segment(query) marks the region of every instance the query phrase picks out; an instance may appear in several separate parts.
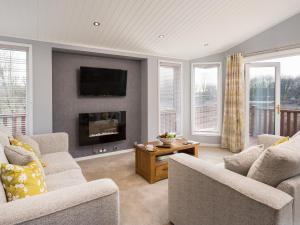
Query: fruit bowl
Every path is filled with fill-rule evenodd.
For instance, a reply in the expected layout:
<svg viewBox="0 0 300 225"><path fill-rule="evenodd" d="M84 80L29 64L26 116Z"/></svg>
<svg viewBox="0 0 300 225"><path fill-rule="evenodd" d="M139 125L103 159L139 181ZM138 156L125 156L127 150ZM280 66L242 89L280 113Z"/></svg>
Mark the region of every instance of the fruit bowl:
<svg viewBox="0 0 300 225"><path fill-rule="evenodd" d="M163 144L164 145L170 145L174 142L175 138L159 138L159 139Z"/></svg>
<svg viewBox="0 0 300 225"><path fill-rule="evenodd" d="M169 146L175 141L176 135L175 133L167 133L167 132L163 134L158 136L157 138L163 143L163 145Z"/></svg>

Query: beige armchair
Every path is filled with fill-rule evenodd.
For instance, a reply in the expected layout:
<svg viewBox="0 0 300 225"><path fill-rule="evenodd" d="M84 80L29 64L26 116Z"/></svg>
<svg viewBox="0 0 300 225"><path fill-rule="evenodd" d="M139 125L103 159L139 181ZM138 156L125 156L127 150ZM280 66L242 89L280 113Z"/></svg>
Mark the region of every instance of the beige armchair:
<svg viewBox="0 0 300 225"><path fill-rule="evenodd" d="M276 188L270 186L252 179L233 172L219 166L185 154L178 154L171 157L169 161L169 220L176 225L281 225L300 225L300 175L284 181ZM281 136L263 135L258 137L259 144L263 144L267 147L276 141Z"/></svg>

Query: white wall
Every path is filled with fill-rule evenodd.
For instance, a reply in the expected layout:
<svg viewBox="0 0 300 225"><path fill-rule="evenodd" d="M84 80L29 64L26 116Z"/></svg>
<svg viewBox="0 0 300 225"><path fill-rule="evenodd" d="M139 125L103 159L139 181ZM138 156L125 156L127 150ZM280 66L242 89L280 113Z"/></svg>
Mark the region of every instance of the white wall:
<svg viewBox="0 0 300 225"><path fill-rule="evenodd" d="M32 45L32 57L33 93L33 133L46 133L52 131L52 60L51 47L48 43L44 43L28 40L19 39L15 38L4 37L0 37L0 41L17 43L28 44Z"/></svg>
<svg viewBox="0 0 300 225"><path fill-rule="evenodd" d="M223 81L223 101L224 102L225 83L226 67L226 57L231 54L236 52L240 52L244 54L254 52L292 45L296 44L300 44L300 31L299 27L300 21L300 13L283 22L263 32L224 52L219 54L209 56L191 60L191 62L222 62L222 67L223 75L222 73ZM220 137L214 136L190 136L191 139L200 141L201 143L216 144L220 144ZM222 104L222 109L223 107L223 102Z"/></svg>
<svg viewBox="0 0 300 225"><path fill-rule="evenodd" d="M0 41L30 44L32 45L33 57L33 134L52 132L52 49L64 49L65 51L82 52L99 55L140 59L142 62L141 72L142 80L141 84L142 86L142 128L141 132L143 141L155 139L159 132L159 127L158 120L159 116L158 105L158 61L161 59L182 62L183 64L184 77L189 77L189 62L175 59L168 59L155 56L144 55L132 53L113 51L106 50L81 46L77 46L44 42L0 36Z"/></svg>

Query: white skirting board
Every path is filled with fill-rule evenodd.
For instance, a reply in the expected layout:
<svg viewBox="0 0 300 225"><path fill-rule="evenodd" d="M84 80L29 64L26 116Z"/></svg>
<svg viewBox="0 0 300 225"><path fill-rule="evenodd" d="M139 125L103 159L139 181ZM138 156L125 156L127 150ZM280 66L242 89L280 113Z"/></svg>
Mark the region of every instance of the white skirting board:
<svg viewBox="0 0 300 225"><path fill-rule="evenodd" d="M103 157L106 157L116 155L132 152L136 149L133 148L131 149L120 150L115 152L111 152L99 154L92 155L83 157L75 158L76 161L82 161L92 159ZM204 143L200 143L199 147L220 147L220 144L214 144Z"/></svg>
<svg viewBox="0 0 300 225"><path fill-rule="evenodd" d="M203 143L200 142L199 146L202 147L221 147L221 144L217 144Z"/></svg>
<svg viewBox="0 0 300 225"><path fill-rule="evenodd" d="M99 154L92 155L83 157L75 158L75 161L82 161L92 159L103 157L106 157L116 155L132 152L136 149L133 148L131 149L120 150L115 152L110 152Z"/></svg>

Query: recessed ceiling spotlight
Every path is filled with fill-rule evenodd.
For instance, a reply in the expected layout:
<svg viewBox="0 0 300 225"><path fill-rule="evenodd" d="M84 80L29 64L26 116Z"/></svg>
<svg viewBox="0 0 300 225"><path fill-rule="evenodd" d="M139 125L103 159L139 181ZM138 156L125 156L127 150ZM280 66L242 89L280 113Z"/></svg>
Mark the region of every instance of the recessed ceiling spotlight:
<svg viewBox="0 0 300 225"><path fill-rule="evenodd" d="M94 21L93 24L95 26L100 26L100 22L96 21Z"/></svg>
<svg viewBox="0 0 300 225"><path fill-rule="evenodd" d="M207 43L204 43L203 46L206 47L210 44Z"/></svg>
<svg viewBox="0 0 300 225"><path fill-rule="evenodd" d="M158 38L162 38L160 39L165 38L165 35L162 34L158 36Z"/></svg>

